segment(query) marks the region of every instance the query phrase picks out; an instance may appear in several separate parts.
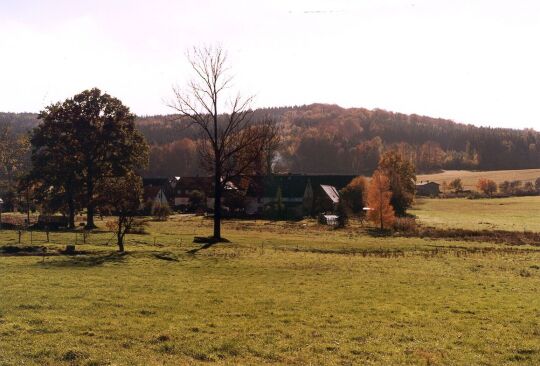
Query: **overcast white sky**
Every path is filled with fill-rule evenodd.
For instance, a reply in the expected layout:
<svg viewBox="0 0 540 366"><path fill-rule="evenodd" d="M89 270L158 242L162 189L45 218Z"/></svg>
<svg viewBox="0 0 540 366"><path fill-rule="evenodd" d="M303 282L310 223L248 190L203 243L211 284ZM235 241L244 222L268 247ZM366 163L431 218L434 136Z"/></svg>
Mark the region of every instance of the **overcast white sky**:
<svg viewBox="0 0 540 366"><path fill-rule="evenodd" d="M307 104L317 102L338 104L344 107L378 108L407 113L416 113L481 125L540 129L539 101L540 93L540 0L452 0L359 0L247 1L98 0L86 1L64 0L0 0L0 111L38 111L51 102L62 100L90 87L96 86L119 98L137 114L156 114L171 113L162 101L171 97L171 86L188 80L185 50L193 45L220 44L226 49L235 75L235 86L244 93L257 94L256 106L277 106Z"/></svg>

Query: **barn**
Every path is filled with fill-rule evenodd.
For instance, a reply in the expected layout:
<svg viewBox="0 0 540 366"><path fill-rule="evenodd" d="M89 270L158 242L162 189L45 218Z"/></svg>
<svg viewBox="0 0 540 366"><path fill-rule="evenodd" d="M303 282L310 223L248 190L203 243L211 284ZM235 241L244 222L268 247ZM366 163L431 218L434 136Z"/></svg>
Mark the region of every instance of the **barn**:
<svg viewBox="0 0 540 366"><path fill-rule="evenodd" d="M416 195L419 196L438 196L440 193L440 186L438 183L429 181L421 181L420 183L416 184Z"/></svg>

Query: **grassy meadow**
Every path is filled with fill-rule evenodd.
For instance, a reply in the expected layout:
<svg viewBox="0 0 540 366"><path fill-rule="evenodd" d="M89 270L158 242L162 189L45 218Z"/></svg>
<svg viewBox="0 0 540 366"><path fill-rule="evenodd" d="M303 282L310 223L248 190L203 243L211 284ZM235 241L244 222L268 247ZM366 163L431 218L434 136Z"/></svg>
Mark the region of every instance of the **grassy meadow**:
<svg viewBox="0 0 540 366"><path fill-rule="evenodd" d="M493 230L526 231L540 232L540 196L530 196L528 197L519 197L488 199L468 199L464 198L438 199L418 198L410 213L416 215L422 224L439 228L459 228L475 230Z"/></svg>
<svg viewBox="0 0 540 366"><path fill-rule="evenodd" d="M461 178L465 190L476 190L476 185L479 179L482 178L490 179L494 181L498 184L504 181L522 180L524 182L530 181L534 182L538 178L540 178L540 169L526 169L522 170L510 170L488 171L477 171L455 170L450 170L432 174L422 174L417 176L417 181L432 181L441 184L445 181L448 183L457 178Z"/></svg>
<svg viewBox="0 0 540 366"><path fill-rule="evenodd" d="M129 235L126 255L117 255L109 232L90 234L85 243L76 247L85 254L69 256L59 255L55 250L75 241L75 233L51 233L48 244L44 233L33 233L32 244L47 247L47 254L0 255L0 365L140 365L221 364L358 365L403 364L407 365L540 364L540 247L503 245L427 239L376 236L356 223L346 230L333 230L308 222L228 221L224 222L224 234L232 243L217 244L206 249L192 242L194 236L210 233L211 221L198 217L178 215L165 222L150 222L147 234ZM29 233L23 235L19 245L16 231L0 231L0 247L30 245Z"/></svg>

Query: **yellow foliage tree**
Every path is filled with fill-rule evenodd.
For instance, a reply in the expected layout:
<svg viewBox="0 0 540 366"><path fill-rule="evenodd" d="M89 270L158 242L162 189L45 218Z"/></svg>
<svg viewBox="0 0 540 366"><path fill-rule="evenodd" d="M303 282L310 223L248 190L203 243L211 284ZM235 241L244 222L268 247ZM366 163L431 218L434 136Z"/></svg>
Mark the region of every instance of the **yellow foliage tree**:
<svg viewBox="0 0 540 366"><path fill-rule="evenodd" d="M373 175L370 182L367 199L370 210L368 212L368 219L373 222L379 225L381 230L389 226L394 222L395 218L394 210L390 202L393 193L390 190L390 185L389 178L381 172L377 170Z"/></svg>

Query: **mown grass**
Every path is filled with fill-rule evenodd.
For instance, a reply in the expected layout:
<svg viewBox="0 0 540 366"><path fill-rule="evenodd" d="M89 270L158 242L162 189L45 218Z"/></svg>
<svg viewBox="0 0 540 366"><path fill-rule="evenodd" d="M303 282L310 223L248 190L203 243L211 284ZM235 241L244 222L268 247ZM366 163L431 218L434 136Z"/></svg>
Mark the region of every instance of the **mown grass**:
<svg viewBox="0 0 540 366"><path fill-rule="evenodd" d="M74 256L54 255L58 249L74 240L74 233L52 233L48 244L43 233L34 233L32 245L47 247L47 255L0 256L0 365L126 365L231 364L352 365L363 364L460 365L483 364L538 364L540 360L540 299L537 292L540 282L540 248L533 246L513 247L493 244L392 237L373 237L357 224L347 230L330 230L311 221L285 223L226 221L223 232L232 243L215 245L202 251L192 238L210 233L210 221L196 217L176 216L167 222L151 222L146 235L129 235L126 255L115 254L113 244L105 245L110 233L93 234L78 248L88 254ZM0 245L29 246L29 234L18 244L16 232L4 231L0 233Z"/></svg>
<svg viewBox="0 0 540 366"><path fill-rule="evenodd" d="M510 170L486 171L450 170L432 174L422 174L417 176L418 182L428 180L441 184L445 181L448 183L454 179L459 178L461 179L464 187L463 189L476 190L476 184L480 178L485 178L493 180L498 184L504 181L509 181L520 180L524 182L530 181L534 182L538 178L540 178L540 169L525 169L521 170Z"/></svg>
<svg viewBox="0 0 540 366"><path fill-rule="evenodd" d="M472 200L463 198L447 199L427 199L419 198L410 213L416 215L421 223L430 226L441 228L458 228L474 230L495 230L528 231L540 232L540 195L530 197L519 197L491 199L480 199Z"/></svg>

